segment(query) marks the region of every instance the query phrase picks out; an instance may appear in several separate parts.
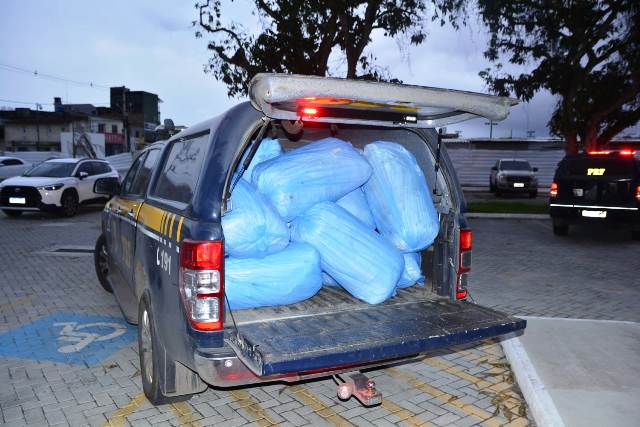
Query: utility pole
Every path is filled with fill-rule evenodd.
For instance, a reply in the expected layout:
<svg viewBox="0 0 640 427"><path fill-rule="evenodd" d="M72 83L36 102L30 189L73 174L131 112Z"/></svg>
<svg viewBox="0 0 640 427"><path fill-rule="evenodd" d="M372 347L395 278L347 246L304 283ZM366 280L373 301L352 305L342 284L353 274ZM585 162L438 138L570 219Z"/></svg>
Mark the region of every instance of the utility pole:
<svg viewBox="0 0 640 427"><path fill-rule="evenodd" d="M130 132L128 119L126 99L126 86L122 86L122 104L121 111L122 109L123 132L125 141L125 145L132 154L135 150L135 144L132 144L130 140Z"/></svg>
<svg viewBox="0 0 640 427"><path fill-rule="evenodd" d="M497 126L498 124L497 122L493 122L491 119L490 122L486 122L483 124L491 126L490 127L490 134L489 139L492 140L492 134L493 126Z"/></svg>
<svg viewBox="0 0 640 427"><path fill-rule="evenodd" d="M42 106L38 103L36 103L36 112L35 116L36 120L37 139L36 146L36 151L40 151L40 141L39 122L39 112L42 108Z"/></svg>

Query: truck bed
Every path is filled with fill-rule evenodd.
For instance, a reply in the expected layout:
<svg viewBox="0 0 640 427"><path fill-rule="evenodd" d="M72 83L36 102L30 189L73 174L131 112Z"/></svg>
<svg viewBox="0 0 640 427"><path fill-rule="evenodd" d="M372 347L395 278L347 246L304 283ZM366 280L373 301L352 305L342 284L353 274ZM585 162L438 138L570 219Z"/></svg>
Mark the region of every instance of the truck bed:
<svg viewBox="0 0 640 427"><path fill-rule="evenodd" d="M239 310L234 310L233 315L238 326L261 322L267 322L277 320L301 318L305 317L346 312L355 312L369 309L373 306L354 297L341 287L333 287L323 286L319 292L313 297L298 303L280 306ZM433 301L443 298L430 291L431 284L423 286L416 285L403 289L397 289L397 295L376 306L388 306L412 303L423 301ZM225 324L230 325L229 317Z"/></svg>

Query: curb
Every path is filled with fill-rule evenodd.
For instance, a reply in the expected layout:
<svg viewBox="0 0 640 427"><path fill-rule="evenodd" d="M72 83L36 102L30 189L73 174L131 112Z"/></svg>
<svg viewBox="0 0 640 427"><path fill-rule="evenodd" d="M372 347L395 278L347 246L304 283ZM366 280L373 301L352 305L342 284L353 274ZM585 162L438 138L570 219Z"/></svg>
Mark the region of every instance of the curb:
<svg viewBox="0 0 640 427"><path fill-rule="evenodd" d="M471 212L464 213L466 218L487 219L510 219L533 220L547 220L551 217L547 214L524 214L502 213L493 213Z"/></svg>
<svg viewBox="0 0 640 427"><path fill-rule="evenodd" d="M530 409L532 415L537 425L541 427L564 427L565 425L561 418L553 401L540 377L538 375L518 337L514 337L507 339L501 341L501 345L514 373L517 382Z"/></svg>

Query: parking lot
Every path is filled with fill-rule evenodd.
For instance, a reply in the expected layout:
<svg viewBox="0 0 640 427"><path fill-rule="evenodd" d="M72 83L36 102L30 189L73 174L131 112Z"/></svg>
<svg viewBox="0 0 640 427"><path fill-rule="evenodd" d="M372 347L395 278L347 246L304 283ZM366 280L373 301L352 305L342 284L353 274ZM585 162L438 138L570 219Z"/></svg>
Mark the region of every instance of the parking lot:
<svg viewBox="0 0 640 427"><path fill-rule="evenodd" d="M335 383L330 379L225 390L209 390L185 402L153 408L142 395L135 327L124 323L113 297L101 289L94 275L91 248L99 232L99 209L87 209L71 220L44 215L26 215L15 220L0 216L1 254L0 275L0 395L1 421L7 425L335 425L398 425L471 426L531 425L530 415L499 344L492 342L434 353L419 361L368 372L385 396L381 406L365 409L355 400L340 402L335 395ZM597 232L590 237L574 233L562 240L552 235L549 221L472 220L475 235L472 296L481 303L517 314L630 320L639 321L634 305L639 293L635 275L638 268L640 245L629 240L626 233ZM83 332L87 325L99 326L100 334Z"/></svg>

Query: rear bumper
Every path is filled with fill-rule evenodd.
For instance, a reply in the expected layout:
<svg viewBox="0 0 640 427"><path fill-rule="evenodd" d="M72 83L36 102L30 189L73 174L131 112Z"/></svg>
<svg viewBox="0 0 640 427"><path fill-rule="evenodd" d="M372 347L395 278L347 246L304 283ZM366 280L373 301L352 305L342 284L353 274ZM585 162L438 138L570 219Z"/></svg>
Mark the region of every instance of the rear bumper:
<svg viewBox="0 0 640 427"><path fill-rule="evenodd" d="M549 213L552 218L567 223L600 222L615 222L630 223L640 226L640 209L629 207L614 207L591 205L577 205L566 203L555 203L551 202L549 206ZM582 213L584 210L591 211L606 211L606 218L594 218L584 217Z"/></svg>

